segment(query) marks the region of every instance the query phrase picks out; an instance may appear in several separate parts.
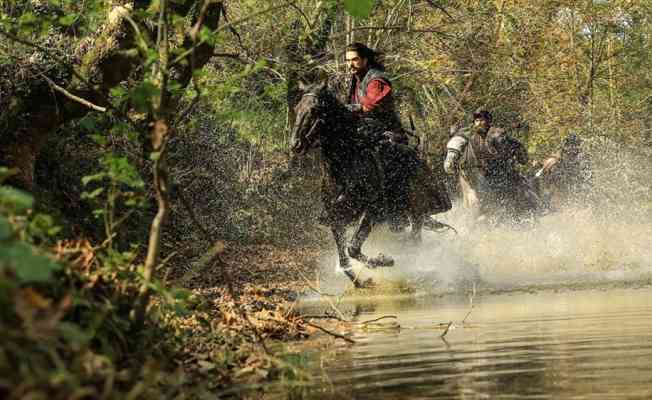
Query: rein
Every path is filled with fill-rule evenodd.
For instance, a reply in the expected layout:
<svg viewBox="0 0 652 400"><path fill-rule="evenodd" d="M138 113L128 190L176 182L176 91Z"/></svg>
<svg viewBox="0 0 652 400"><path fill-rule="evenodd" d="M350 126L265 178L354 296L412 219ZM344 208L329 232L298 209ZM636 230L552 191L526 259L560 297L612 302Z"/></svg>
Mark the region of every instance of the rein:
<svg viewBox="0 0 652 400"><path fill-rule="evenodd" d="M307 134L306 133L305 139L310 142L310 140L315 133L316 132L316 128L319 122L323 122L324 121L320 118L319 118L315 120Z"/></svg>
<svg viewBox="0 0 652 400"><path fill-rule="evenodd" d="M305 134L305 139L310 142L312 138L313 135L315 134L317 125L321 122L323 123L324 122L322 118L317 118L306 135ZM309 93L304 93L302 97L312 97L319 98L319 96L317 93L307 92Z"/></svg>

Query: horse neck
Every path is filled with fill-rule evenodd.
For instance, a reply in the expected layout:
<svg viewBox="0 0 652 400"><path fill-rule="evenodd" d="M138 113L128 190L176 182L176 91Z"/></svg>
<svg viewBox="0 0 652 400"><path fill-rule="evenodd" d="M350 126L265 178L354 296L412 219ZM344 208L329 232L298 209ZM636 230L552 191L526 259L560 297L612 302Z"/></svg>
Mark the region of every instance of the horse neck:
<svg viewBox="0 0 652 400"><path fill-rule="evenodd" d="M327 114L324 119L325 123L324 132L321 139L322 151L323 156L330 162L335 161L347 163L359 154L359 146L355 139L357 132L357 123L350 112L340 103L336 99L332 98Z"/></svg>

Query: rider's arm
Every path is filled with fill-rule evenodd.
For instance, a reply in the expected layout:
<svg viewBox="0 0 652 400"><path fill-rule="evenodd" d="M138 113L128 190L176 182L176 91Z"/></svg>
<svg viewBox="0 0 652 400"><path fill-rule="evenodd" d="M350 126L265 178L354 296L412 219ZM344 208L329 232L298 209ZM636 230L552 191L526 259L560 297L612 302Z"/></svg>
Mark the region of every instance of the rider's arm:
<svg viewBox="0 0 652 400"><path fill-rule="evenodd" d="M367 112L372 110L380 104L391 92L391 87L388 83L381 79L375 79L368 83L366 96L364 96L359 99L359 103L361 104L363 112Z"/></svg>
<svg viewBox="0 0 652 400"><path fill-rule="evenodd" d="M467 139L462 136L453 136L447 144L447 153L444 165L445 172L452 175L456 173L461 155L465 148L467 144Z"/></svg>

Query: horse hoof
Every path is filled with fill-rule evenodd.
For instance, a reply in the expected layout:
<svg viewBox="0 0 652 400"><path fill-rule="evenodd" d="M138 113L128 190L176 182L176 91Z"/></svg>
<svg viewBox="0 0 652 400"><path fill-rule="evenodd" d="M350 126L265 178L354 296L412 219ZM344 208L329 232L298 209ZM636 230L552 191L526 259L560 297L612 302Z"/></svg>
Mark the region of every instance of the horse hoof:
<svg viewBox="0 0 652 400"><path fill-rule="evenodd" d="M367 279L363 281L356 279L353 283L355 288L358 289L368 289L372 288L376 286L375 282L370 278Z"/></svg>
<svg viewBox="0 0 652 400"><path fill-rule="evenodd" d="M360 283L358 280L358 283L360 285L355 288L366 289L372 288L376 286L375 282L370 278L369 278Z"/></svg>
<svg viewBox="0 0 652 400"><path fill-rule="evenodd" d="M394 266L394 259L391 257L387 256L383 254L379 254L378 256L374 257L368 259L367 264L370 268L385 267L389 267Z"/></svg>
<svg viewBox="0 0 652 400"><path fill-rule="evenodd" d="M348 247L348 252L349 256L355 259L359 259L362 255L361 250L360 248L352 247Z"/></svg>

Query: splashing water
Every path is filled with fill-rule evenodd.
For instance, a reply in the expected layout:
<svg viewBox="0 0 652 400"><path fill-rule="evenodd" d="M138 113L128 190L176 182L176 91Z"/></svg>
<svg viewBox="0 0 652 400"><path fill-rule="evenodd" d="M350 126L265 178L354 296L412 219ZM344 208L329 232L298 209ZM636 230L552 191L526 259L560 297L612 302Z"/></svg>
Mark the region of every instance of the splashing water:
<svg viewBox="0 0 652 400"><path fill-rule="evenodd" d="M652 279L652 247L648 245L652 232L650 213L650 191L645 185L647 173L640 167L648 158L602 138L588 146L594 156L594 202L555 212L539 218L530 226L516 227L507 225L494 227L473 226L469 220L469 213L456 203L451 212L436 217L457 228L460 234L424 232L422 244L415 246L410 244L401 236L380 228L373 232L363 249L370 256L380 252L395 257L396 267L372 270L357 265L362 277L371 277L376 281L396 281L400 287L406 281L420 291L437 294L464 291L474 282L485 289L502 290L521 289L536 286L554 286L581 287L610 283L643 282ZM331 253L322 260L322 278L329 282L329 273L337 263L335 255ZM339 278L329 284L333 290L341 289Z"/></svg>

